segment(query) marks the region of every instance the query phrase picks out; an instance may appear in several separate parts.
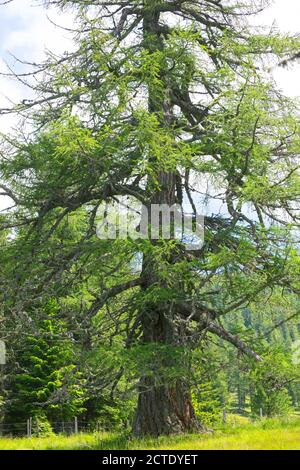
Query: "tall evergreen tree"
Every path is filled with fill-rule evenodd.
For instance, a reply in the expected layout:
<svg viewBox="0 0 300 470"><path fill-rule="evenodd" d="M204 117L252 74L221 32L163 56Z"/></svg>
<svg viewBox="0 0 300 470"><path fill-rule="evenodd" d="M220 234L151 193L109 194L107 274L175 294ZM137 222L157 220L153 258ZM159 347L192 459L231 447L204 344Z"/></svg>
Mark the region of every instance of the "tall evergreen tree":
<svg viewBox="0 0 300 470"><path fill-rule="evenodd" d="M210 333L234 345L239 351L260 361L259 355L240 338L222 327L222 316L234 311L240 312L250 302L276 285L299 293L299 262L294 229L299 223L299 124L295 105L279 93L266 71L271 63L263 58L281 59L299 49L299 39L251 28L246 18L260 10L264 1L236 2L232 0L54 0L46 3L77 9L77 23L74 29L77 49L58 58L51 53L44 64L32 64L33 70L24 73L23 79L34 76L30 84L39 96L22 102L13 110L34 120L34 132L16 139L6 138L0 169L6 192L15 202L16 208L9 214L3 228L14 227L20 238L12 242L19 258L15 269L19 287L9 284L5 289L7 316L32 308L41 297L65 295L85 284L90 294L89 303L82 318L81 327L91 325L93 317L102 315L104 325L113 325L124 340L124 347L135 349L140 360L137 410L133 428L136 435L184 432L198 426L190 394L190 352ZM95 230L97 209L102 202L108 203L120 196L134 197L150 210L153 204L173 206L187 201L194 218L205 209L205 243L199 250L190 250L187 243L175 239L98 241ZM77 238L69 239L67 230L57 239L56 233L62 223L68 225L73 213L81 214ZM133 273L131 261L140 252L143 260L140 276Z"/></svg>
<svg viewBox="0 0 300 470"><path fill-rule="evenodd" d="M40 316L36 323L37 328L34 335L28 334L20 345L21 349L15 352L14 358L17 362L17 369L10 385L8 396L8 404L5 415L7 423L17 423L26 422L29 416L34 419L45 419L51 422L59 421L68 421L79 415L84 411L85 391L85 384L82 376L74 364L76 352L65 328L65 324L58 317L56 301L49 301Z"/></svg>

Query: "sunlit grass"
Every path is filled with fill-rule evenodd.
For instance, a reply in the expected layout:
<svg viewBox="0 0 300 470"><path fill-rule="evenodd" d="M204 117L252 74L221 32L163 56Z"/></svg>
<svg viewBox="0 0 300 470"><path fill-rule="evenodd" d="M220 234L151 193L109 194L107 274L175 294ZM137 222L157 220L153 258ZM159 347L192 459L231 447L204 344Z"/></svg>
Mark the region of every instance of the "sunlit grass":
<svg viewBox="0 0 300 470"><path fill-rule="evenodd" d="M97 442L102 439L106 439L110 436L107 434L77 434L79 435L67 436L58 435L42 438L16 438L14 439L0 438L0 450L81 450L94 449Z"/></svg>
<svg viewBox="0 0 300 470"><path fill-rule="evenodd" d="M217 430L212 434L191 434L183 436L161 437L157 439L147 438L139 440L130 438L130 435L111 433L79 434L68 437L60 435L42 438L22 439L14 439L0 438L0 450L7 450L98 450L136 449L157 450L300 450L300 417L279 420L279 419L257 421L252 423L238 419Z"/></svg>

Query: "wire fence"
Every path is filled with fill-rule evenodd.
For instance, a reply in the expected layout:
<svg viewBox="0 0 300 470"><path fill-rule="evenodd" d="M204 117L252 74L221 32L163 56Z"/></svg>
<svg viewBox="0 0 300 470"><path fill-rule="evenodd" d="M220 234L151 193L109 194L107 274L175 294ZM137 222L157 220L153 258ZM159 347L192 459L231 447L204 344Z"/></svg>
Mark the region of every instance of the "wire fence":
<svg viewBox="0 0 300 470"><path fill-rule="evenodd" d="M0 422L0 439L3 437L43 437L50 431L54 433L68 436L80 433L87 433L100 432L104 428L98 423L88 423L87 421L79 420L75 417L69 421L51 421L49 427L34 418L27 419L27 421L10 423L4 422ZM224 409L221 418L225 425L228 421L228 417L230 413L227 409ZM260 418L264 418L264 413L262 408L260 408L259 413ZM236 411L235 416L245 416L245 413L237 412ZM129 426L128 422L125 426Z"/></svg>
<svg viewBox="0 0 300 470"><path fill-rule="evenodd" d="M6 423L7 422L0 423L0 440L2 436L3 437L29 437L29 438L33 436L37 437L41 436L45 434L45 430L42 424L30 417L26 422L22 422ZM91 424L84 421L81 421L75 418L71 421L59 421L50 423L52 432L56 434L72 435L79 433L89 433L97 431L100 432L100 426L97 424Z"/></svg>

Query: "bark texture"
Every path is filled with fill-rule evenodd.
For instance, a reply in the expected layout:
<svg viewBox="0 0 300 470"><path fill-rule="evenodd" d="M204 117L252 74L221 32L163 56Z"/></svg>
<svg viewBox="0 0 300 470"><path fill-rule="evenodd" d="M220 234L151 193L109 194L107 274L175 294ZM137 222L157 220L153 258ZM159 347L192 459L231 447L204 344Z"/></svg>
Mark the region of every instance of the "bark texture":
<svg viewBox="0 0 300 470"><path fill-rule="evenodd" d="M145 435L150 435L154 436L184 433L192 430L198 427L190 397L189 391L178 381L174 386L156 386L150 378L146 378L141 381L138 405L138 409L134 425L134 432L136 436Z"/></svg>

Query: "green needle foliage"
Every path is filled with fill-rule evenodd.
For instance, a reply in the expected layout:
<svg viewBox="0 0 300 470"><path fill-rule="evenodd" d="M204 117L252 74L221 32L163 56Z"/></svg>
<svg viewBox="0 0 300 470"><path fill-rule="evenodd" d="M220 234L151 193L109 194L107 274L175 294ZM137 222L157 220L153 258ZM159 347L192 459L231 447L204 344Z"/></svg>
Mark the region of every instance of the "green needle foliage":
<svg viewBox="0 0 300 470"><path fill-rule="evenodd" d="M225 364L233 357L237 368L241 357L248 356L260 363L264 348L259 327L252 319L246 327L245 308L259 318L259 305L276 292L290 299L299 294L300 262L298 247L299 209L299 171L300 129L297 103L281 94L269 72L270 67L295 54L300 49L300 39L251 26L251 18L266 1L244 2L208 0L138 0L122 1L56 0L47 2L63 9L71 7L75 15L74 30L75 49L59 57L50 52L43 64L24 64L25 72L18 77L27 81L34 93L33 98L1 113L15 112L26 121L17 134L3 136L0 165L1 187L15 205L1 217L1 227L4 233L1 284L1 300L5 333L10 339L10 352L12 359L25 327L28 334L28 352L17 365L12 365L8 375L20 374L17 381L26 400L28 413L35 402L48 404L50 388L57 390L62 386L61 374L72 375L73 367L58 347L49 346L45 352L35 332L60 327L62 321L80 351L77 366L85 372L90 398L86 406L87 417L97 416L97 405L109 397L115 403L132 392L129 401L138 397L133 429L136 436L178 433L201 427L194 411L191 394L195 378L203 384L208 382L193 369L194 351L219 363L218 348L225 348ZM100 205L111 204L121 197L130 198L149 209L153 204L182 205L184 212L205 215L205 238L203 246L191 251L185 240L145 239L138 233L129 239L103 240L97 237ZM71 414L82 407L82 397L70 382L70 408L58 405L57 412ZM58 304L56 318L40 321L39 314L50 298ZM282 324L299 310L296 300L282 318ZM270 314L267 324L262 325L263 335L276 324ZM93 351L107 351L94 365ZM109 367L104 358L111 351L117 351ZM219 373L206 363L212 381ZM239 359L234 354L224 343L232 344L238 351ZM235 383L237 371L231 368ZM55 404L49 406L54 413Z"/></svg>
<svg viewBox="0 0 300 470"><path fill-rule="evenodd" d="M44 425L48 421L69 421L84 412L85 392L85 381L75 365L76 357L74 348L67 334L65 325L58 317L56 301L48 302L45 311L45 319L37 319L38 334L33 335L29 334L22 343L23 350L17 352L19 372L12 380L11 388L8 398L8 405L6 411L6 418L13 423L26 422L28 417L33 418L34 422L41 421Z"/></svg>

